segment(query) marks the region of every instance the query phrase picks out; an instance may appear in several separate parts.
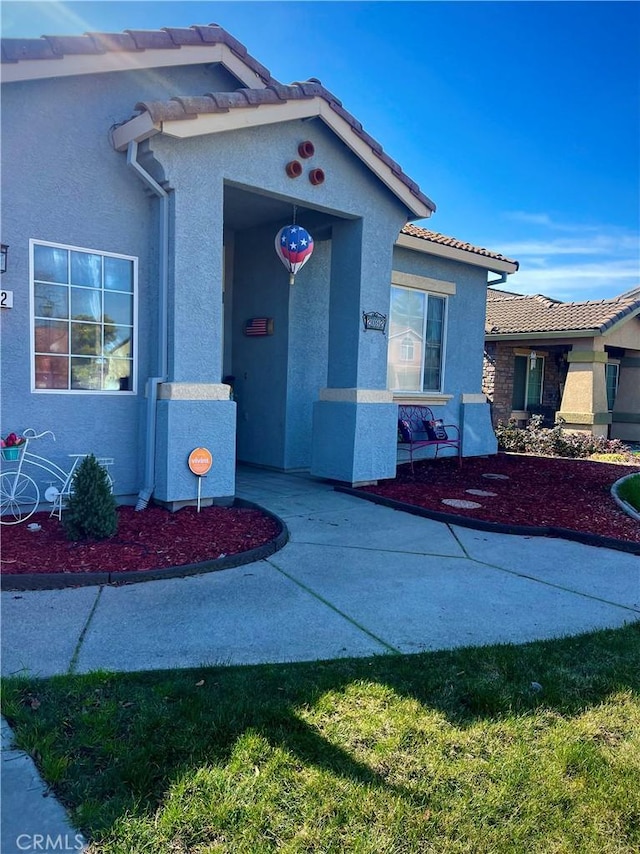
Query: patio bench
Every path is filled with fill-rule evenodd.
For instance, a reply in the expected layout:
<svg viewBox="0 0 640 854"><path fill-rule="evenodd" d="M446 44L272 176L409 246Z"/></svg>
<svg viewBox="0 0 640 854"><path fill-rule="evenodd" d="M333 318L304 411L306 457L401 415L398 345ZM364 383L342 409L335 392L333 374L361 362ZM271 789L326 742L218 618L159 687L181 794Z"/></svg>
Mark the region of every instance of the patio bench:
<svg viewBox="0 0 640 854"><path fill-rule="evenodd" d="M422 405L416 405L400 404L398 410L398 449L407 453L413 472L414 452L422 448L435 447L435 459L441 448L455 448L458 459L458 465L462 466L460 433L459 428L453 424L444 424L442 419L436 419L430 407Z"/></svg>

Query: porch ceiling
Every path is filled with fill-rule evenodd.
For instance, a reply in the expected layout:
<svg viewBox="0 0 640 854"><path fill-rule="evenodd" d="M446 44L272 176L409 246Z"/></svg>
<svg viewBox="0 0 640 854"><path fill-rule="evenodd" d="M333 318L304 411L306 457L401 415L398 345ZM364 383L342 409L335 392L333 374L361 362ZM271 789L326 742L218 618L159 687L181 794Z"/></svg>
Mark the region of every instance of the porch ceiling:
<svg viewBox="0 0 640 854"><path fill-rule="evenodd" d="M283 225L292 222L294 202L227 184L224 190L224 226L233 230L243 230L272 224L276 230ZM311 232L315 240L326 239L330 236L329 232L332 223L339 221L339 217L298 205L296 213L296 220Z"/></svg>

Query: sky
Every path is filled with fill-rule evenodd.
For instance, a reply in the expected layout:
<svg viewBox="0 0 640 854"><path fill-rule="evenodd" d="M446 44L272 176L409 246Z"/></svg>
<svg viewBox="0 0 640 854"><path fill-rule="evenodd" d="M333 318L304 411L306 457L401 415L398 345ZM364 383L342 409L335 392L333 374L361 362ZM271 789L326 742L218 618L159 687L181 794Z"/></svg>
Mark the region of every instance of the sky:
<svg viewBox="0 0 640 854"><path fill-rule="evenodd" d="M219 23L282 83L318 77L436 204L436 214L417 224L518 260L521 268L501 287L518 293L540 293L565 301L609 299L640 285L640 4L635 2L470 2L451 0L424 2L272 2L218 2L155 0L76 2L3 0L0 9L3 38Z"/></svg>

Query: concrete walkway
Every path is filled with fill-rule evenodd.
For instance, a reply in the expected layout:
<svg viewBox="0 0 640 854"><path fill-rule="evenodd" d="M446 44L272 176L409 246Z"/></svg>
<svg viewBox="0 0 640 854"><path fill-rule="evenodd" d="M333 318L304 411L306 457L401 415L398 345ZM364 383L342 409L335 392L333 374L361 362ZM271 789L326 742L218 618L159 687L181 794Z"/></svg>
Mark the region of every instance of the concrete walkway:
<svg viewBox="0 0 640 854"><path fill-rule="evenodd" d="M296 661L400 653L504 642L519 643L617 626L640 619L640 557L561 540L480 532L409 515L334 491L330 485L306 477L244 469L238 472L237 494L271 510L285 521L292 537L285 548L262 561L210 574L119 586L2 593L2 675L28 674L42 677L100 669L124 671L178 667ZM3 797L2 854L22 850L14 841L22 832L29 797L43 798L37 789L28 789L12 775L18 763L3 762L2 793L17 787L24 795L21 811ZM51 826L73 847L74 838L55 815ZM44 817L39 832L47 834Z"/></svg>

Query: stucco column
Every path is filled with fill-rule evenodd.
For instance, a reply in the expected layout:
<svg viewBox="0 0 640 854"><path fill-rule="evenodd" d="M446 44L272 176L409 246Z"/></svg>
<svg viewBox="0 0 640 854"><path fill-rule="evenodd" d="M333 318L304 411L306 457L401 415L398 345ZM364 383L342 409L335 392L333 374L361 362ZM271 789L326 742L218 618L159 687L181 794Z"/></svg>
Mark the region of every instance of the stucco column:
<svg viewBox="0 0 640 854"><path fill-rule="evenodd" d="M397 407L390 392L386 388L387 356L387 336L380 331L364 330L362 312L378 312L387 316L389 311L393 245L402 224L401 211L386 209L361 220L345 220L335 225L332 233L327 388L321 390L313 409L312 461L311 472L316 475L353 484L394 477L396 466Z"/></svg>
<svg viewBox="0 0 640 854"><path fill-rule="evenodd" d="M606 388L605 366L607 362L607 355L601 341L594 340L578 345L574 345L572 351L568 353L568 369L559 415L565 422L566 429L582 432L590 432L597 436L607 436L608 426L611 422L611 414L608 410Z"/></svg>
<svg viewBox="0 0 640 854"><path fill-rule="evenodd" d="M156 478L154 498L175 509L186 503L193 503L197 496L197 477L190 472L187 462L190 452L197 447L206 447L214 457L211 470L201 481L201 495L204 500L231 501L235 492L236 404L229 399L229 387L221 383L222 361L223 213L223 184L221 176L207 169L191 146L161 139L156 141L156 156L163 167L170 187L170 215L168 320L168 378L159 388L156 421Z"/></svg>

